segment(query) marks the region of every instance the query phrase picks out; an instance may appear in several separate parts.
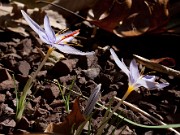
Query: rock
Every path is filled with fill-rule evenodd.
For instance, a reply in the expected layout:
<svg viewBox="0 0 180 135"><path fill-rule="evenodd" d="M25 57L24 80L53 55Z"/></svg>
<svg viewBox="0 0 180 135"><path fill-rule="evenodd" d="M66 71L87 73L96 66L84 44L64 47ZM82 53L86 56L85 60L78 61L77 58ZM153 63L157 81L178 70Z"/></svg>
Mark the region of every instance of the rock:
<svg viewBox="0 0 180 135"><path fill-rule="evenodd" d="M23 40L18 44L17 49L19 49L19 53L20 53L22 57L29 56L30 56L30 54L32 50L32 44L31 40L26 38L26 39Z"/></svg>
<svg viewBox="0 0 180 135"><path fill-rule="evenodd" d="M0 122L0 124L6 127L15 127L16 126L16 122L12 119L8 118Z"/></svg>
<svg viewBox="0 0 180 135"><path fill-rule="evenodd" d="M57 85L53 84L47 84L45 87L44 92L42 96L42 98L47 99L47 102L50 103L56 98L59 96L60 92L59 87Z"/></svg>
<svg viewBox="0 0 180 135"><path fill-rule="evenodd" d="M17 129L27 130L30 126L30 124L29 120L25 117L23 116L21 120L19 121L17 125Z"/></svg>
<svg viewBox="0 0 180 135"><path fill-rule="evenodd" d="M26 77L29 75L29 72L31 68L30 64L26 61L22 61L18 62L18 69L21 74Z"/></svg>
<svg viewBox="0 0 180 135"><path fill-rule="evenodd" d="M4 103L5 101L5 94L0 94L0 103Z"/></svg>
<svg viewBox="0 0 180 135"><path fill-rule="evenodd" d="M78 56L79 60L77 64L77 66L83 69L91 68L94 67L92 68L97 67L98 63L98 58L96 56L92 55L87 55L89 56Z"/></svg>
<svg viewBox="0 0 180 135"><path fill-rule="evenodd" d="M4 77L0 77L0 83L6 80L11 80L12 78L7 69L2 68L1 70L0 68L0 75Z"/></svg>
<svg viewBox="0 0 180 135"><path fill-rule="evenodd" d="M54 67L49 70L48 70L47 74L49 77L58 78L58 77L68 75L73 69L74 68L76 67L76 64L78 60L76 59L70 59L66 60L62 60L58 62L54 65Z"/></svg>
<svg viewBox="0 0 180 135"><path fill-rule="evenodd" d="M7 68L13 70L14 70L15 65L16 65L18 60L22 60L22 57L19 55L15 53L8 53L10 54L6 54L2 57L1 61L2 59L2 64Z"/></svg>
<svg viewBox="0 0 180 135"><path fill-rule="evenodd" d="M85 75L89 78L93 80L95 79L93 78L95 78L99 75L100 71L100 68L90 68L86 70L82 70L82 73L83 71Z"/></svg>
<svg viewBox="0 0 180 135"><path fill-rule="evenodd" d="M14 81L12 80L6 80L0 83L0 91L6 90L10 90L15 88L14 83ZM16 85L18 83L16 80Z"/></svg>
<svg viewBox="0 0 180 135"><path fill-rule="evenodd" d="M42 117L42 115L47 116L49 113L50 112L45 109L41 108L37 108L35 112L34 111L34 116L35 118L40 117Z"/></svg>

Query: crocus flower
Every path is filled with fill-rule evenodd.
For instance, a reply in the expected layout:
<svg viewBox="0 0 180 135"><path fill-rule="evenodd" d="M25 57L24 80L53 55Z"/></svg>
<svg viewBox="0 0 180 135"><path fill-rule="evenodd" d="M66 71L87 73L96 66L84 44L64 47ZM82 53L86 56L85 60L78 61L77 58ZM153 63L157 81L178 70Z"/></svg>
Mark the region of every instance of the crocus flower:
<svg viewBox="0 0 180 135"><path fill-rule="evenodd" d="M79 30L78 30L71 32L67 32L63 34L56 35L52 28L51 28L48 16L46 15L44 18L44 29L42 28L34 21L22 10L21 11L21 12L23 16L29 25L39 36L42 41L48 44L64 53L78 55L92 55L95 53L93 52L83 52L79 50L78 50L73 47L67 45L67 42L70 42L73 38L79 34Z"/></svg>
<svg viewBox="0 0 180 135"><path fill-rule="evenodd" d="M110 49L111 54L115 62L118 66L128 77L128 82L129 82L127 91L126 92L122 98L120 102L118 102L118 103L109 114L108 117L103 119L101 123L102 123L99 129L97 134L101 134L103 132L103 128L104 130L106 124L113 115L114 113L120 106L123 102L133 90L137 90L138 88L142 86L148 89L161 89L169 85L169 83L159 83L155 81L155 76L147 75L140 75L138 68L138 66L135 60L134 59L131 61L129 69L128 68L123 61L124 60L120 61L118 57L114 51L113 49Z"/></svg>
<svg viewBox="0 0 180 135"><path fill-rule="evenodd" d="M113 49L110 49L111 54L115 62L118 66L128 77L129 86L128 91L131 92L132 90L136 90L141 86L142 86L150 90L155 89L161 89L169 85L169 83L159 83L155 81L155 79L156 77L152 75L140 75L138 68L138 66L135 60L134 59L130 62L130 66L128 70L128 68L123 61L124 60L120 61L118 57L115 53Z"/></svg>
<svg viewBox="0 0 180 135"><path fill-rule="evenodd" d="M88 99L88 101L85 108L84 113L85 116L89 116L87 115L91 114L92 111L101 93L100 91L101 87L101 84L100 84L98 85L94 88L94 89L92 93Z"/></svg>

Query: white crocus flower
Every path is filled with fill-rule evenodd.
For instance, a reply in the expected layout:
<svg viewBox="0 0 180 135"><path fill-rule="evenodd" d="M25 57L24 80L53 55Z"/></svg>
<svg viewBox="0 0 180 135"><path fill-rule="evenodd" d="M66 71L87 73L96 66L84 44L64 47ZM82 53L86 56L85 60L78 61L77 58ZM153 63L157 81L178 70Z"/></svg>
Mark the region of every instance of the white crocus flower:
<svg viewBox="0 0 180 135"><path fill-rule="evenodd" d="M126 92L122 98L120 102L118 102L118 103L109 114L107 118L104 118L100 127L97 134L101 134L106 125L106 124L113 115L114 113L120 106L123 102L133 90L137 90L140 86L142 86L148 89L161 89L169 85L169 83L159 83L155 81L155 76L147 75L140 75L138 68L138 66L135 60L134 59L131 61L129 69L128 68L123 61L124 60L120 61L118 57L114 51L113 49L110 49L111 54L115 62L118 66L128 77L128 82L129 82L127 91Z"/></svg>
<svg viewBox="0 0 180 135"><path fill-rule="evenodd" d="M44 18L44 29L42 28L34 21L22 10L21 11L21 12L23 16L29 25L39 36L42 41L50 45L54 48L56 48L62 52L64 53L78 55L92 55L95 53L93 52L83 52L79 50L78 50L73 47L66 45L68 41L69 43L73 38L79 34L79 30L78 30L71 32L67 32L63 34L60 34L56 36L55 32L53 30L50 25L49 19L47 15Z"/></svg>
<svg viewBox="0 0 180 135"><path fill-rule="evenodd" d="M110 49L111 54L115 62L118 66L128 77L129 86L128 91L130 92L134 90L136 90L141 86L142 86L150 90L155 89L161 89L169 85L169 83L159 83L155 81L155 78L157 77L150 75L140 75L137 63L136 62L134 59L131 61L129 69L128 68L123 61L124 60L120 61L118 57L114 51L113 49Z"/></svg>

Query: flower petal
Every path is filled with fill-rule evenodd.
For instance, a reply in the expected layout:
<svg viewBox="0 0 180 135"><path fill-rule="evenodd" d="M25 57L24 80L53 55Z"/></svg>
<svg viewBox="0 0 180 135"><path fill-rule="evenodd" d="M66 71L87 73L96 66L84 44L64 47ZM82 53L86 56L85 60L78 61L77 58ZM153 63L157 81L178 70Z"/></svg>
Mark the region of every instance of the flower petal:
<svg viewBox="0 0 180 135"><path fill-rule="evenodd" d="M44 29L43 29L34 21L22 10L21 11L21 12L26 21L33 30L38 34L42 41L49 44L49 41Z"/></svg>
<svg viewBox="0 0 180 135"><path fill-rule="evenodd" d="M113 58L115 62L122 71L125 72L125 73L128 77L129 78L130 74L129 76L130 72L127 67L124 63L125 62L121 62L116 54L112 48L111 47L110 51Z"/></svg>
<svg viewBox="0 0 180 135"><path fill-rule="evenodd" d="M40 34L39 32L39 36L41 40L47 44L52 44L49 40L48 35L47 37L46 33L42 33Z"/></svg>
<svg viewBox="0 0 180 135"><path fill-rule="evenodd" d="M98 99L101 92L100 93L101 85L102 84L100 84L96 86L93 92L90 96L87 103L84 111L84 115L89 116L87 115L91 114L92 111Z"/></svg>
<svg viewBox="0 0 180 135"><path fill-rule="evenodd" d="M155 82L155 80L156 76L152 75L146 75L142 77L143 80L152 81L150 82Z"/></svg>
<svg viewBox="0 0 180 135"><path fill-rule="evenodd" d="M156 87L159 89L161 89L165 87L169 86L169 83L165 82L167 83L160 83L156 84Z"/></svg>
<svg viewBox="0 0 180 135"><path fill-rule="evenodd" d="M133 84L140 76L138 66L135 60L133 59L130 64L130 83Z"/></svg>
<svg viewBox="0 0 180 135"><path fill-rule="evenodd" d="M152 76L148 75L146 76L142 77L144 78L139 78L136 83L135 86L136 84L136 88L138 85L138 87L142 86L146 88L151 90L154 89L161 89L169 85L169 83L161 83L155 82L155 76Z"/></svg>
<svg viewBox="0 0 180 135"><path fill-rule="evenodd" d="M46 34L48 37L48 38L51 43L55 43L56 39L55 33L51 27L50 24L48 16L46 15L44 18L44 27Z"/></svg>
<svg viewBox="0 0 180 135"><path fill-rule="evenodd" d="M156 89L157 87L156 86L157 82L145 80L141 78L142 79L138 79L134 86L135 87L137 88L141 86L145 87L147 89Z"/></svg>
<svg viewBox="0 0 180 135"><path fill-rule="evenodd" d="M21 11L21 12L26 21L33 30L34 30L38 35L40 31L41 32L45 33L44 29L43 29L35 22L22 10Z"/></svg>
<svg viewBox="0 0 180 135"><path fill-rule="evenodd" d="M92 55L96 52L91 51L93 52L83 52L79 50L78 50L73 47L66 45L52 44L52 46L56 48L62 52L64 53L78 55Z"/></svg>

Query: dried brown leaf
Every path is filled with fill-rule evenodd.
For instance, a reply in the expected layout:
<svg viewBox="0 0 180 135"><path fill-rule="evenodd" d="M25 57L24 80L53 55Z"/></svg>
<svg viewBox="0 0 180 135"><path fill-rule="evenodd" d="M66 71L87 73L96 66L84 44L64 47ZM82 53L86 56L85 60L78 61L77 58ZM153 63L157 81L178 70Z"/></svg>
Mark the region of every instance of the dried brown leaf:
<svg viewBox="0 0 180 135"><path fill-rule="evenodd" d="M164 58L152 59L149 61L156 63L167 66L168 67L173 67L177 64L176 63L175 59L168 57L162 57Z"/></svg>
<svg viewBox="0 0 180 135"><path fill-rule="evenodd" d="M94 6L94 4L98 1L96 0L54 0L53 3L54 4L59 5L71 11L75 12L80 11L84 9L88 9ZM43 9L45 10L49 9L48 10L50 9L54 11L58 11L59 13L64 15L68 13L67 12L63 10L52 5L46 5L48 6L44 6Z"/></svg>
<svg viewBox="0 0 180 135"><path fill-rule="evenodd" d="M93 8L89 14L88 20L92 23L101 28L114 33L118 36L123 37L136 36L141 35L147 32L161 32L163 31L163 27L161 27L167 23L169 18L168 5L168 0L159 0L155 1L149 0L136 0L136 2L129 0L117 1L119 0L99 0Z"/></svg>
<svg viewBox="0 0 180 135"><path fill-rule="evenodd" d="M15 0L15 1L23 4L27 6L28 9L32 8L30 9L39 8L40 8L44 6L45 6L47 5L43 3L39 3L35 2L38 0ZM45 0L49 2L53 2L55 0Z"/></svg>
<svg viewBox="0 0 180 135"><path fill-rule="evenodd" d="M54 123L50 123L47 127L45 131L45 132L56 133L60 135L70 135L72 131L73 130L77 129L80 124L85 121L84 115L81 112L79 104L79 98L76 98L73 104L73 106L72 110L64 122L58 124Z"/></svg>

